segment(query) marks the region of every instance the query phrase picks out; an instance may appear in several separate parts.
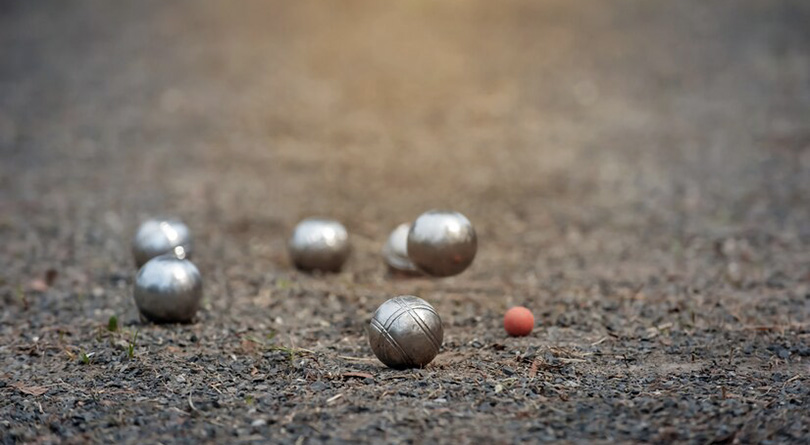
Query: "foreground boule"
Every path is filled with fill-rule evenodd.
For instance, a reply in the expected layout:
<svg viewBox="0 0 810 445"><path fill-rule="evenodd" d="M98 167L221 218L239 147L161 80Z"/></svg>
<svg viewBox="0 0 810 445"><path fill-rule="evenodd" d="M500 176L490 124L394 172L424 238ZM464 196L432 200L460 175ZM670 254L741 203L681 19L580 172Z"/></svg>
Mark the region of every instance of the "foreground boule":
<svg viewBox="0 0 810 445"><path fill-rule="evenodd" d="M179 258L188 258L192 252L193 242L191 233L187 225L176 219L150 219L140 225L133 240L132 251L136 264L139 268L152 258L170 253Z"/></svg>
<svg viewBox="0 0 810 445"><path fill-rule="evenodd" d="M472 224L465 216L458 212L450 211L433 210L420 215L412 225L408 234L407 245L407 254L415 266L427 274L438 277L445 277L460 274L474 261L477 249L477 236Z"/></svg>
<svg viewBox="0 0 810 445"><path fill-rule="evenodd" d="M387 366L396 369L417 368L425 366L433 360L439 352L443 341L443 328L441 319L433 307L423 299L410 295L396 297L388 300L377 309L372 318L368 331L369 344L376 357Z"/></svg>
<svg viewBox="0 0 810 445"><path fill-rule="evenodd" d="M189 260L176 258L172 255L163 255L150 260L141 268L136 277L134 289L134 299L139 310L146 319L158 323L191 322L200 307L202 296L202 282L200 273L196 266Z"/></svg>
<svg viewBox="0 0 810 445"><path fill-rule="evenodd" d="M318 270L326 272L338 272L348 258L350 251L349 237L346 228L340 223L334 220L318 218L309 218L302 221L296 226L288 244L290 256L295 266L302 270L309 271Z"/></svg>
<svg viewBox="0 0 810 445"><path fill-rule="evenodd" d="M404 223L396 227L390 235L383 249L382 253L386 263L390 268L402 272L413 273L419 271L409 258L407 252L407 245L408 233L412 224Z"/></svg>

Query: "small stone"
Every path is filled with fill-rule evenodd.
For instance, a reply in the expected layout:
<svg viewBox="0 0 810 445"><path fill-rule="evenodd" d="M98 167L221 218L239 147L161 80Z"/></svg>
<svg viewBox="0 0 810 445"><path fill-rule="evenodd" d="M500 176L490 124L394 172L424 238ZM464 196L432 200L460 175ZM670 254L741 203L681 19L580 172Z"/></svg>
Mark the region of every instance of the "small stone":
<svg viewBox="0 0 810 445"><path fill-rule="evenodd" d="M735 262L731 262L727 265L726 272L726 277L729 282L736 285L741 283L742 279L742 272L739 263Z"/></svg>

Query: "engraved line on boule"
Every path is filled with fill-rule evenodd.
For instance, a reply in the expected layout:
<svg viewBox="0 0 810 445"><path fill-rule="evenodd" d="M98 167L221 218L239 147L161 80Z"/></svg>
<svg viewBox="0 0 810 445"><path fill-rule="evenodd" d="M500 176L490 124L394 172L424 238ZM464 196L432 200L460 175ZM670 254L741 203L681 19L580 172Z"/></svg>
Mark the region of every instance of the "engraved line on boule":
<svg viewBox="0 0 810 445"><path fill-rule="evenodd" d="M415 306L411 306L411 309L415 310L419 309L428 311L440 318L438 314L433 307L432 307L428 305L413 305Z"/></svg>
<svg viewBox="0 0 810 445"><path fill-rule="evenodd" d="M420 326L430 338L436 347L437 353L440 349L441 344L438 340L434 335L432 330L427 326L427 322L415 311L418 309L424 310L434 315L441 322L441 318L432 306L428 305L419 305L410 307L412 317L414 317L416 322L420 324Z"/></svg>
<svg viewBox="0 0 810 445"><path fill-rule="evenodd" d="M410 357L398 343L384 328L377 319L371 319L371 326L377 330L387 341L390 345L394 347L404 360L408 364L415 364L414 360Z"/></svg>
<svg viewBox="0 0 810 445"><path fill-rule="evenodd" d="M423 319L409 307L404 303L396 299L394 301L399 305L405 309L405 310L411 317L417 325L418 325L425 335L434 346L437 352L440 350L440 345L439 343Z"/></svg>
<svg viewBox="0 0 810 445"><path fill-rule="evenodd" d="M397 319L405 313L405 311L400 305L400 308L394 312L386 319L384 323L381 323L386 330L390 329L394 322L395 323Z"/></svg>
<svg viewBox="0 0 810 445"><path fill-rule="evenodd" d="M386 330L390 329L393 324L403 315L404 315L408 308L403 306L402 304L399 304L399 308L388 317L382 324ZM440 318L436 312L431 306L427 305L420 304L411 307L411 309L421 309L429 311L435 315ZM392 299L392 301L400 301L396 299Z"/></svg>
<svg viewBox="0 0 810 445"><path fill-rule="evenodd" d="M438 318L441 319L441 318L435 310L435 309L428 305L420 305L416 306L411 306L410 309L415 312L417 310L423 310L428 312L432 314Z"/></svg>
<svg viewBox="0 0 810 445"><path fill-rule="evenodd" d="M396 301L400 307L406 306L411 309L415 310L420 309L428 311L440 318L438 314L432 306L428 303L421 299L417 298L417 303L411 304L399 303L406 299L402 297L398 297L391 300Z"/></svg>
<svg viewBox="0 0 810 445"><path fill-rule="evenodd" d="M372 319L372 325L383 337L386 341L391 346L400 354L400 358L403 360L403 364L414 364L415 362L407 353L390 333L386 330L382 328L378 321Z"/></svg>
<svg viewBox="0 0 810 445"><path fill-rule="evenodd" d="M394 318L391 323L387 323L389 328L395 320L401 316L404 312L408 308L415 310L419 309L427 311L431 313L440 319L441 318L438 314L433 307L426 303L422 304L418 303L413 305L405 305L406 304L402 303L397 311L395 311L389 319ZM397 301L399 304L400 299L394 299L391 301ZM407 306L407 308L403 306L403 305ZM393 316L396 315L396 317Z"/></svg>

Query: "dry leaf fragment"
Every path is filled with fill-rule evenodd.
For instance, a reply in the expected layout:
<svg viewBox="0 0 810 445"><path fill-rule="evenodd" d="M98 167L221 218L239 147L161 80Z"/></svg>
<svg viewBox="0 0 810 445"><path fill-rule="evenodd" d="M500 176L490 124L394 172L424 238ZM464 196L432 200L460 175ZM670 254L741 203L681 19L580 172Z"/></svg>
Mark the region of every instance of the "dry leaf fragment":
<svg viewBox="0 0 810 445"><path fill-rule="evenodd" d="M538 360L534 359L531 366L529 373L529 378L533 378L537 375L538 367Z"/></svg>
<svg viewBox="0 0 810 445"><path fill-rule="evenodd" d="M341 375L345 378L355 377L358 378L364 378L373 379L374 377L373 375L369 373L359 372L347 372Z"/></svg>
<svg viewBox="0 0 810 445"><path fill-rule="evenodd" d="M44 394L48 391L48 387L36 386L25 386L22 382L11 385L22 393L35 396L40 396Z"/></svg>
<svg viewBox="0 0 810 445"><path fill-rule="evenodd" d="M46 292L49 288L48 284L43 280L41 279L35 279L28 283L28 285L29 289L36 292Z"/></svg>

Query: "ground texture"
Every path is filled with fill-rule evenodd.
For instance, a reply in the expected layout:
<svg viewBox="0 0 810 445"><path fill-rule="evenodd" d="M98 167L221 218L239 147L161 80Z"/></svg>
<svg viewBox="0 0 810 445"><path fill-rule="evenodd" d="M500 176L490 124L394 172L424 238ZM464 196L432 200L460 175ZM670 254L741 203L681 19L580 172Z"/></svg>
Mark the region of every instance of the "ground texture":
<svg viewBox="0 0 810 445"><path fill-rule="evenodd" d="M810 4L802 1L410 1L170 2L0 1L0 443L200 443L280 442L501 443L561 440L573 442L808 443L810 428ZM188 222L197 237L195 260L205 278L205 304L196 324L157 327L140 321L130 293L135 272L128 245L138 222L152 215L177 215ZM454 208L468 215L479 231L479 256L468 272L450 279L404 278L388 273L378 254L390 229L430 208ZM445 322L444 350L426 370L386 370L372 355L363 332L375 307L396 294L415 294L433 303ZM320 214L343 220L353 235L354 255L340 275L305 275L290 268L284 242L298 218ZM519 303L533 309L539 325L527 338L506 338L500 320L505 309Z"/></svg>

